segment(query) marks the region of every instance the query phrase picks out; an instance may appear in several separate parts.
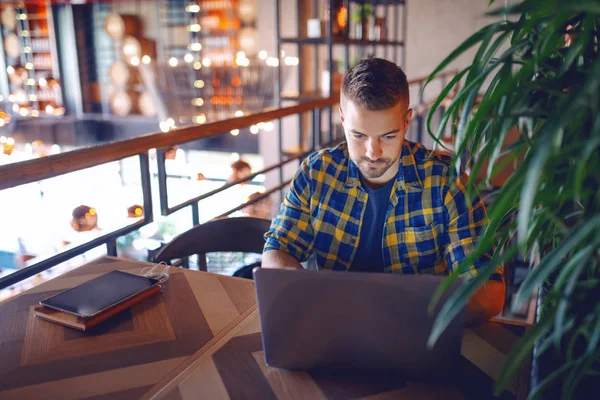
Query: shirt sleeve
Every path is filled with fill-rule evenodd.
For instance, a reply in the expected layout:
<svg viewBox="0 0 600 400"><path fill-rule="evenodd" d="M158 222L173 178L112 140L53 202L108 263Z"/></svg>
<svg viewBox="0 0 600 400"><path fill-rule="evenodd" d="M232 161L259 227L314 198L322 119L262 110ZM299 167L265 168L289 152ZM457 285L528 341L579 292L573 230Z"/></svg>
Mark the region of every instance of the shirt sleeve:
<svg viewBox="0 0 600 400"><path fill-rule="evenodd" d="M475 193L471 194L471 199L468 199L464 183L468 181L468 175L463 173L450 184L444 198L446 226L446 245L443 252L446 264L451 271L455 271L459 265L476 247L478 240L483 233L489 221L486 213L485 206L479 195ZM489 262L492 256L492 251L488 251L479 258L470 266L462 272L461 276L468 278L476 276L479 270ZM498 266L495 272L490 276L491 280L504 282L503 266Z"/></svg>
<svg viewBox="0 0 600 400"><path fill-rule="evenodd" d="M310 211L311 185L310 183L309 168L310 157L303 161L299 169L293 179L276 218L272 222L270 229L265 235L266 244L263 251L279 250L288 253L300 262L307 261L312 251L314 237L314 233L310 221L311 216Z"/></svg>

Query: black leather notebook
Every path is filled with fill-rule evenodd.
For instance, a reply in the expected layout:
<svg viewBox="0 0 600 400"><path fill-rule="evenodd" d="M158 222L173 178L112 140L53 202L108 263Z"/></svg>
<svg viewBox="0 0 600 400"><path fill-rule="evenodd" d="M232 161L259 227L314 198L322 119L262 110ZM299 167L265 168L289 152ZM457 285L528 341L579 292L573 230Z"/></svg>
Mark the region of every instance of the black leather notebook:
<svg viewBox="0 0 600 400"><path fill-rule="evenodd" d="M82 284L41 301L40 304L46 307L76 315L81 317L88 318L93 316L107 309L115 306L133 297L150 288L159 284L158 280L151 278L116 270L95 278Z"/></svg>

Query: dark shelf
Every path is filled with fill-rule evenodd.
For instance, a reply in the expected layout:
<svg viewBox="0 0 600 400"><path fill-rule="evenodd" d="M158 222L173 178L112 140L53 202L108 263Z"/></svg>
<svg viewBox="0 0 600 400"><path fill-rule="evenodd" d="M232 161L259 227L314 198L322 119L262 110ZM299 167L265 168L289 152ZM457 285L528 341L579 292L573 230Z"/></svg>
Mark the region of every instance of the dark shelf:
<svg viewBox="0 0 600 400"><path fill-rule="evenodd" d="M332 42L333 45L353 45L374 46L385 46L389 45L398 46L402 46L405 44L401 41L372 41L352 39L334 39ZM298 38L281 38L280 43L308 44L313 45L328 44L328 39L324 37L318 38L313 38L302 37Z"/></svg>

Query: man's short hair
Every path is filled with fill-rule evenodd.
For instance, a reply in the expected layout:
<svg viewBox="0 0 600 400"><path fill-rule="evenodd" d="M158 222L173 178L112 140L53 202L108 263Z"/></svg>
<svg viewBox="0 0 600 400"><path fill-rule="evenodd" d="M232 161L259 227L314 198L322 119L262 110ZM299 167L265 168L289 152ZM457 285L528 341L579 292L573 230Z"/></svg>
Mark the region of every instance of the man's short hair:
<svg viewBox="0 0 600 400"><path fill-rule="evenodd" d="M408 84L406 76L400 67L390 61L378 58L368 58L360 61L348 71L343 80L342 91L342 101L350 100L359 106L374 111L378 111L388 109L393 107L401 101L405 101L408 108L410 102L410 98Z"/></svg>

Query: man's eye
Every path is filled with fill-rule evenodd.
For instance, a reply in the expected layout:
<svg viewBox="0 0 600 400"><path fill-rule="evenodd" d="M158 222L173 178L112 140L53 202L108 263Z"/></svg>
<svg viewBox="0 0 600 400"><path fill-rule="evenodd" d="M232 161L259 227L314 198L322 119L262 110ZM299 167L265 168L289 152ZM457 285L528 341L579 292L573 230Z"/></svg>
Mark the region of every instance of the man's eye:
<svg viewBox="0 0 600 400"><path fill-rule="evenodd" d="M397 136L395 135L387 135L383 137L387 140L392 140Z"/></svg>
<svg viewBox="0 0 600 400"><path fill-rule="evenodd" d="M361 134L354 134L354 136L353 134L354 138L359 139L363 138L365 135Z"/></svg>

